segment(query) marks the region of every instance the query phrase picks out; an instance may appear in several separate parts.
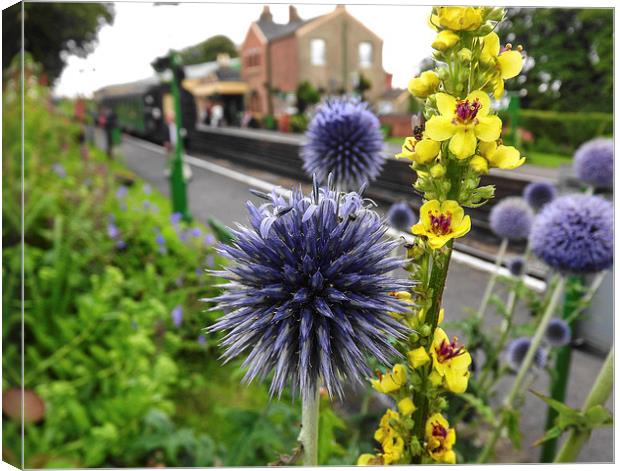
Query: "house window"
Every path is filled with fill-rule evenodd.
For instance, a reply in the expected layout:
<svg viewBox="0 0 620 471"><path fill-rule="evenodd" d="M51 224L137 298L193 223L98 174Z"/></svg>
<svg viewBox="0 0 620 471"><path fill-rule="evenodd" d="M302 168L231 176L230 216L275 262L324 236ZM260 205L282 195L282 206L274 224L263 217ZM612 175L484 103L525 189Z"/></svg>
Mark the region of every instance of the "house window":
<svg viewBox="0 0 620 471"><path fill-rule="evenodd" d="M359 63L360 67L364 68L368 68L372 67L372 62L373 64L372 58L373 50L372 43L368 42L361 42L358 47L358 53Z"/></svg>
<svg viewBox="0 0 620 471"><path fill-rule="evenodd" d="M316 66L320 66L325 65L326 60L325 59L326 47L326 43L324 39L312 39L310 42L310 48L311 64Z"/></svg>

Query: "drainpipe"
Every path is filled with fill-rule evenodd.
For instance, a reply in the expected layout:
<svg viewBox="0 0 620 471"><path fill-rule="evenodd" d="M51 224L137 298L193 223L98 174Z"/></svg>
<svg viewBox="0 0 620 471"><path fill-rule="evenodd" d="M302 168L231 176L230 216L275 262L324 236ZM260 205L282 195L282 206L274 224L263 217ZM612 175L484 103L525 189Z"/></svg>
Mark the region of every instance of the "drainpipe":
<svg viewBox="0 0 620 471"><path fill-rule="evenodd" d="M343 84L343 88L347 93L349 84L348 77L348 52L347 31L347 27L346 16L342 22L342 42L342 62Z"/></svg>

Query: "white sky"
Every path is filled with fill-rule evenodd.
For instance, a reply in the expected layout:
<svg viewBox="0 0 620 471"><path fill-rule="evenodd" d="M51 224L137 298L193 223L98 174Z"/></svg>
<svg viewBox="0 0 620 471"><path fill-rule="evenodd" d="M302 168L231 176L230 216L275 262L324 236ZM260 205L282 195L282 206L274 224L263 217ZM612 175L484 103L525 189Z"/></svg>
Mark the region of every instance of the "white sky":
<svg viewBox="0 0 620 471"><path fill-rule="evenodd" d="M195 44L213 35L220 34L228 36L235 44L240 45L251 23L259 17L264 4L187 3L174 6L168 5L155 6L151 3L115 3L116 14L113 26L107 25L100 30L98 44L94 52L84 59L72 56L57 83L55 94L64 96L87 95L106 85L133 81L147 77L153 73L150 63L154 58L167 52L170 48L178 49ZM430 45L434 36L433 31L425 24L430 6L351 5L346 7L349 12L383 39L383 65L386 72L393 73L393 87L406 87L408 80L416 73L419 62L431 53ZM306 5L295 5L301 17L308 18L327 13L334 9L335 5ZM288 4L269 5L275 21L281 23L288 22Z"/></svg>

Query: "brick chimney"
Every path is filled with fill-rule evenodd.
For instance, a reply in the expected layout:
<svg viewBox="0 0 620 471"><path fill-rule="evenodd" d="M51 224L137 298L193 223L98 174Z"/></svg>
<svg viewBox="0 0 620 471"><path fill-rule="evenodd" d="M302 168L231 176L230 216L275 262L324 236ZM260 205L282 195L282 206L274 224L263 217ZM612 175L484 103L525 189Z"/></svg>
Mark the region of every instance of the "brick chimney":
<svg viewBox="0 0 620 471"><path fill-rule="evenodd" d="M389 73L386 72L385 75L384 80L385 78L385 86L386 90L388 90L392 89L392 84L393 74Z"/></svg>
<svg viewBox="0 0 620 471"><path fill-rule="evenodd" d="M301 21L301 19L299 15L295 6L291 5L289 5L289 23L298 22L296 21Z"/></svg>
<svg viewBox="0 0 620 471"><path fill-rule="evenodd" d="M271 12L270 11L269 6L265 5L261 14L258 21L262 21L271 22L273 21L273 17Z"/></svg>

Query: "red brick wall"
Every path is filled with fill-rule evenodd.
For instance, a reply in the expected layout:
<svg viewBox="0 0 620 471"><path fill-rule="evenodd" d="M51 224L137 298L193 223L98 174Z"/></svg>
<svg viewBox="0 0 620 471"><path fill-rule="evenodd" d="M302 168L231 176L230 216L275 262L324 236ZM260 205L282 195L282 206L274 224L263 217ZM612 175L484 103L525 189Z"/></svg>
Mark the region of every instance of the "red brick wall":
<svg viewBox="0 0 620 471"><path fill-rule="evenodd" d="M299 74L298 62L297 41L295 35L293 35L276 40L271 43L271 60L272 74L271 74L273 86L284 92L294 92L298 84L298 72Z"/></svg>
<svg viewBox="0 0 620 471"><path fill-rule="evenodd" d="M255 29L256 28L253 24L248 31L245 39L240 48L241 64L241 78L248 83L249 89L249 93L247 105L247 109L258 114L263 115L267 114L268 107L267 100L267 92L264 85L267 81L266 54L266 48Z"/></svg>
<svg viewBox="0 0 620 471"><path fill-rule="evenodd" d="M412 132L411 123L411 115L382 115L379 117L381 124L385 124L391 126L391 136L404 137L410 136Z"/></svg>

